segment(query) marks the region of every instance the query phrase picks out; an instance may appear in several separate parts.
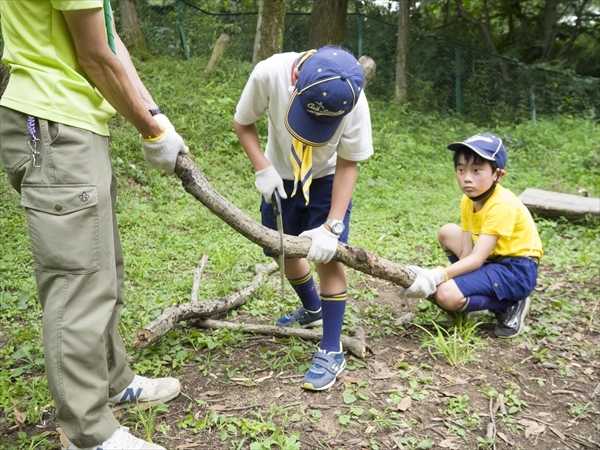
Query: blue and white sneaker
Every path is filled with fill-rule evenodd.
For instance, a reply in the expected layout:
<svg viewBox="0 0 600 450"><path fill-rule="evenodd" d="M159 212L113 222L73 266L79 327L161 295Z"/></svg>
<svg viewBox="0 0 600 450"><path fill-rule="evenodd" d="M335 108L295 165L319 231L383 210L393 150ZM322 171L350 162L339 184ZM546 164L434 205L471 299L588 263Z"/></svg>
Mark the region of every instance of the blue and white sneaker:
<svg viewBox="0 0 600 450"><path fill-rule="evenodd" d="M80 448L75 446L64 434L59 427L61 447L62 450L136 450L166 450L165 448L159 445L147 442L137 438L129 433L129 429L126 427L119 427L107 440L97 446L86 448Z"/></svg>
<svg viewBox="0 0 600 450"><path fill-rule="evenodd" d="M317 391L325 390L331 387L335 382L338 375L343 371L346 366L344 355L343 348L338 352L328 352L319 348L314 355L311 366L304 378L301 385L305 389Z"/></svg>
<svg viewBox="0 0 600 450"><path fill-rule="evenodd" d="M282 327L290 327L297 323L303 328L309 328L322 325L322 310L314 311L305 310L301 305L299 308L281 318L276 320L276 325Z"/></svg>
<svg viewBox="0 0 600 450"><path fill-rule="evenodd" d="M165 378L151 379L137 375L135 375L134 379L130 385L126 387L123 391L107 400L113 411L120 409L129 403L151 406L164 403L178 396L180 392L181 388L179 380L172 378Z"/></svg>

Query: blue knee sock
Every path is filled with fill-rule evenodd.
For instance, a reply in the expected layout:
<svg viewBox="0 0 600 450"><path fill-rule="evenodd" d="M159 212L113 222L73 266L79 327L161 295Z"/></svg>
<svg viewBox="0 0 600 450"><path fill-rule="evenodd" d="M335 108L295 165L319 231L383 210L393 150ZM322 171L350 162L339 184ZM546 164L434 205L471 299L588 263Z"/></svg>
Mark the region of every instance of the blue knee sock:
<svg viewBox="0 0 600 450"><path fill-rule="evenodd" d="M300 299L303 306L306 310L313 311L318 311L321 307L321 301L314 282L312 271L309 270L308 274L303 277L296 279L288 279L288 280Z"/></svg>
<svg viewBox="0 0 600 450"><path fill-rule="evenodd" d="M323 337L320 346L321 350L339 352L340 350L340 342L341 334L346 304L347 294L345 291L341 293L332 295L321 294L321 301L323 320Z"/></svg>
<svg viewBox="0 0 600 450"><path fill-rule="evenodd" d="M490 297L482 295L473 295L469 297L466 297L462 305L458 310L459 311L472 312L470 311L493 310L501 310L503 311L512 306L516 302L505 301L501 301L495 298Z"/></svg>
<svg viewBox="0 0 600 450"><path fill-rule="evenodd" d="M459 260L459 258L454 254L451 251L447 250L449 251L445 251L445 253L447 257L451 264L453 264Z"/></svg>

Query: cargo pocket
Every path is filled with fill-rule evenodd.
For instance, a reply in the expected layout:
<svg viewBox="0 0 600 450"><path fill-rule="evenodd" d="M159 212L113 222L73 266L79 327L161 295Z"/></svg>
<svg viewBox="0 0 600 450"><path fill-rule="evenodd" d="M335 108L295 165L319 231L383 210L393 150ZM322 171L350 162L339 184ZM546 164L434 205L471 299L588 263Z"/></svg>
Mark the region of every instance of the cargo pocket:
<svg viewBox="0 0 600 450"><path fill-rule="evenodd" d="M99 264L98 209L97 211L98 197L95 185L22 185L21 204L25 208L34 260L34 270L61 273L88 273L100 270Z"/></svg>

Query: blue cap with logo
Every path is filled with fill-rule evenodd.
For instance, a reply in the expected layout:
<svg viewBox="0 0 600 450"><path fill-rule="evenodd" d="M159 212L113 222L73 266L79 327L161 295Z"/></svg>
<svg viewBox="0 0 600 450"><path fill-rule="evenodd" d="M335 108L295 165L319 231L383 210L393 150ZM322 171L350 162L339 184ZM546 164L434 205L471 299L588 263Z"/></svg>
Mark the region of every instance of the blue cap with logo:
<svg viewBox="0 0 600 450"><path fill-rule="evenodd" d="M462 142L457 142L449 144L447 148L454 151L460 150L464 148L467 148L473 151L485 159L496 162L496 163L500 169L505 169L507 158L507 153L502 141L500 138L490 133L481 133L468 138Z"/></svg>
<svg viewBox="0 0 600 450"><path fill-rule="evenodd" d="M297 81L286 111L285 124L289 132L297 139L306 144L317 147L326 145L332 138L343 119L355 106L363 89L364 81L363 71L356 58L346 51L336 47L327 46L320 49L302 63Z"/></svg>

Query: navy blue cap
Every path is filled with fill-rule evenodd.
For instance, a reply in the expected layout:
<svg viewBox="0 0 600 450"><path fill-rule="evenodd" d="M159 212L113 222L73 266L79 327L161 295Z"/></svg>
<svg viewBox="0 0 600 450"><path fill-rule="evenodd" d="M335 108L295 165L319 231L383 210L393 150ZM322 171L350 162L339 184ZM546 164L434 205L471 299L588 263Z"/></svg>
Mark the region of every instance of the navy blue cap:
<svg viewBox="0 0 600 450"><path fill-rule="evenodd" d="M291 98L288 104L285 119L286 128L297 139L304 143L315 147L324 146L331 140L342 120L354 108L363 89L364 81L363 71L356 58L346 51L336 47L327 46L320 49L302 63L297 81Z"/></svg>
<svg viewBox="0 0 600 450"><path fill-rule="evenodd" d="M449 144L447 148L454 151L466 148L470 149L485 159L496 162L496 163L500 169L505 169L507 158L507 153L502 141L499 137L489 133L480 133L469 138L462 142L457 142Z"/></svg>

